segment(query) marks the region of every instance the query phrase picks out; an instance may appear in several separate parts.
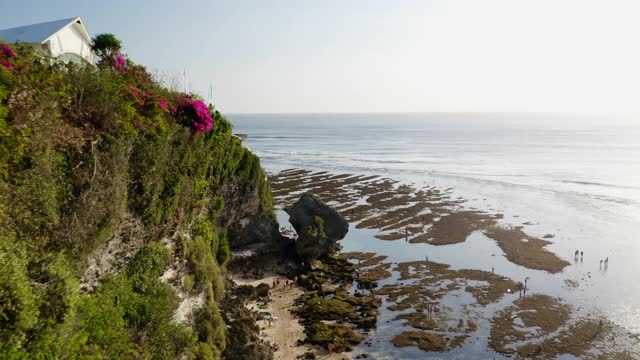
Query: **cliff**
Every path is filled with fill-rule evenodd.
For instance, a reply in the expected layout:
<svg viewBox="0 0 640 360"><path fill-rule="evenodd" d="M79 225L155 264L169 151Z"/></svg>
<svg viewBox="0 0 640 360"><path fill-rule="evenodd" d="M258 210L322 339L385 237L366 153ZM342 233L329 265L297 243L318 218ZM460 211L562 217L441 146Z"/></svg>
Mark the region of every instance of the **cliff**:
<svg viewBox="0 0 640 360"><path fill-rule="evenodd" d="M0 358L220 358L226 346L225 325L218 306L225 295L224 275L231 248L250 246L268 251L279 248L281 241L266 178L258 158L232 136L232 126L221 114L194 97L164 89L144 68L114 52L113 58L106 58L96 67L54 63L25 48L3 46L0 56L0 285Z"/></svg>

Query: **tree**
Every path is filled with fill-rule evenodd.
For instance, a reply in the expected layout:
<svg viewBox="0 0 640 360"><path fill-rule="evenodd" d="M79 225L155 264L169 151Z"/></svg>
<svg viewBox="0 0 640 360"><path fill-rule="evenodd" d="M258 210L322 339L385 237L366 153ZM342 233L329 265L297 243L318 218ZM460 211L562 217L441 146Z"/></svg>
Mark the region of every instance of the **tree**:
<svg viewBox="0 0 640 360"><path fill-rule="evenodd" d="M115 35L108 33L103 33L95 36L92 40L92 51L98 55L102 59L109 59L113 57L116 52L120 49L121 45L121 41L116 38Z"/></svg>

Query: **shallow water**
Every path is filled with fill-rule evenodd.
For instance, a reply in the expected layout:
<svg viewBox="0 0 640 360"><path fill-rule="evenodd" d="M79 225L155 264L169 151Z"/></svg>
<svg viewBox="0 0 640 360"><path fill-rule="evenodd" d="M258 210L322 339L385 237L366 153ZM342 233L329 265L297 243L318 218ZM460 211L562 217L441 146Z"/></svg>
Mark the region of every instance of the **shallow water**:
<svg viewBox="0 0 640 360"><path fill-rule="evenodd" d="M573 264L559 274L527 269L506 260L496 243L479 232L473 233L464 243L444 246L377 240L376 231L352 227L342 243L345 251L369 251L387 255L390 262L422 260L428 255L429 260L449 264L456 269L469 268L495 272L520 282L528 276L530 291L558 296L575 305L580 313L600 313L634 333L640 333L640 250L640 179L640 145L637 141L640 129L633 127L609 129L594 121L584 128L567 126L557 129L536 127L530 123L509 124L507 114L471 119L465 114L395 116L387 115L288 115L283 118L272 115L230 116L237 132L250 134L246 144L261 157L263 165L270 173L292 167L341 173L376 174L418 186L429 185L453 189L452 197L464 197L468 202L463 206L506 215L501 223L511 225L531 224L523 228L528 234L539 237L549 233L555 236L547 248ZM393 347L387 340L398 331L399 321L385 322L398 314L382 311L378 329L372 337L372 346L361 349L379 358L422 358L425 354L417 349ZM486 339L479 330L481 338L468 341L464 348L443 354L442 358L486 358ZM573 262L575 248L584 251L584 261ZM578 289L570 289L565 284L566 279L579 281ZM599 267L599 260L609 257L609 266L605 269ZM281 223L286 225L286 214L280 214ZM487 319L495 309L489 308L484 315ZM492 352L491 357L502 358Z"/></svg>

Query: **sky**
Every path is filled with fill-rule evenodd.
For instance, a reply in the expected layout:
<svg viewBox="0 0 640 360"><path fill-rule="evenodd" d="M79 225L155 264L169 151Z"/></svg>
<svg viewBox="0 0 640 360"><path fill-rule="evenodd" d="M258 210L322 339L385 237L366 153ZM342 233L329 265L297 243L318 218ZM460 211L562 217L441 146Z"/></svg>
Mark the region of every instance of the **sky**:
<svg viewBox="0 0 640 360"><path fill-rule="evenodd" d="M0 29L81 15L91 35L107 32L115 34L124 43L124 52L134 61L144 65L167 81L177 83L186 68L189 89L206 97L211 83L216 107L225 113L245 113L506 111L547 112L640 113L640 47L638 43L640 0L541 0L531 1L509 0L388 0L237 0L147 1L97 0L69 1L0 0Z"/></svg>

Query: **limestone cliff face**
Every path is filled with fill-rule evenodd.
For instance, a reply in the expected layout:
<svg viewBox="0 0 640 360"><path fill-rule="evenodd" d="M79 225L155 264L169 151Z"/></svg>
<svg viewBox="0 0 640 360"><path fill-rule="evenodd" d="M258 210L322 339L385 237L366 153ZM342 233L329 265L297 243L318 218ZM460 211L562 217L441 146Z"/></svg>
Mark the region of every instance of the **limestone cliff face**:
<svg viewBox="0 0 640 360"><path fill-rule="evenodd" d="M210 178L207 191L190 204L175 209L173 215L156 227L145 223L145 212L148 207L136 212L139 203L133 203L122 210L122 215L115 218L108 238L100 244L88 255L81 279L81 290L86 293L92 291L104 276L117 273L125 269L129 262L146 243L156 241L170 241L172 250L177 253L170 267L179 274L184 266L180 263L184 260L179 256L183 246L182 237L191 237L202 218L209 219L205 226L214 232L222 233L231 250L248 249L261 252L277 252L285 245L273 210L271 196L265 173L260 164L259 159L228 134L215 145L217 151L227 154L228 159L240 158L238 162L226 161L215 163L210 171L218 176ZM236 152L242 155L228 155ZM203 213L209 211L209 215Z"/></svg>
<svg viewBox="0 0 640 360"><path fill-rule="evenodd" d="M279 231L279 226L272 210L263 208L263 197L268 195L261 191L261 183L266 181L263 171L260 178L250 181L240 177L235 178L228 182L219 190L224 201L225 207L219 219L220 226L225 227L229 234L229 244L232 250L247 248L263 251L278 251L282 243L282 238Z"/></svg>

